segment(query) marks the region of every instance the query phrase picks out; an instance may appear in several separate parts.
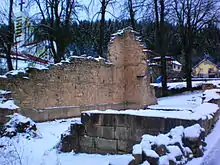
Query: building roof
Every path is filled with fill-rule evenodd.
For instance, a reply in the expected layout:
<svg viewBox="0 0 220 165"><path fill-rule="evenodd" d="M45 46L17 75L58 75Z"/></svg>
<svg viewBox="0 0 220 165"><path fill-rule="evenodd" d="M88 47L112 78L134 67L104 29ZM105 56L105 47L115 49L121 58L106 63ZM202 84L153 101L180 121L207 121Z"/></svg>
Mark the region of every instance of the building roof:
<svg viewBox="0 0 220 165"><path fill-rule="evenodd" d="M181 66L183 65L176 60L172 60L174 61L171 61L171 63L177 65Z"/></svg>
<svg viewBox="0 0 220 165"><path fill-rule="evenodd" d="M175 60L174 59L172 56L165 56L165 59ZM161 56L157 56L157 57L152 58L152 60L160 60L161 58Z"/></svg>
<svg viewBox="0 0 220 165"><path fill-rule="evenodd" d="M210 62L218 68L218 66L214 61L209 55L205 54L203 59L191 69L194 69L202 63L207 60L208 61Z"/></svg>

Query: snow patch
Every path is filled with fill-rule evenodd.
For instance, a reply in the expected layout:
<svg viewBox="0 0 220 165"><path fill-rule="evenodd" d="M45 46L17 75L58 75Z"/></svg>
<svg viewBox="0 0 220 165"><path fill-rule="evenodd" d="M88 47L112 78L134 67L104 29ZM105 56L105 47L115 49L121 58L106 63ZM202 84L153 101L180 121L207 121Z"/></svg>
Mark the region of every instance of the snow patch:
<svg viewBox="0 0 220 165"><path fill-rule="evenodd" d="M6 102L0 103L0 108L5 109L13 110L18 109L20 108L16 105L15 106L14 100L7 100Z"/></svg>
<svg viewBox="0 0 220 165"><path fill-rule="evenodd" d="M198 138L200 136L201 132L205 131L203 130L205 129L201 128L199 124L195 124L195 125L188 127L184 129L184 136L187 138Z"/></svg>
<svg viewBox="0 0 220 165"><path fill-rule="evenodd" d="M144 147L143 152L144 152L146 156L154 158L159 158L159 156L155 151L150 149L145 149Z"/></svg>
<svg viewBox="0 0 220 165"><path fill-rule="evenodd" d="M133 149L132 154L142 154L142 148L140 144L137 144L133 146Z"/></svg>

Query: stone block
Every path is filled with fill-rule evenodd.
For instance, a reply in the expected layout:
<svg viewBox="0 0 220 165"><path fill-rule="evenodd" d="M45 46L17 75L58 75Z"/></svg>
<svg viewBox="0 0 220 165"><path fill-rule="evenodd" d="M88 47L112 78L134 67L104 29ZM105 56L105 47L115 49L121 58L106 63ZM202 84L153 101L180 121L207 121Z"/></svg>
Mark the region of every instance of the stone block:
<svg viewBox="0 0 220 165"><path fill-rule="evenodd" d="M134 128L136 127L132 128L129 128L129 133L130 131L128 139L131 140L137 141L141 141L143 135L149 133L150 133L152 132L148 130L150 129L138 128Z"/></svg>
<svg viewBox="0 0 220 165"><path fill-rule="evenodd" d="M67 111L67 116L68 118L73 117L77 117L81 115L80 110L80 108L78 107L74 107L66 109Z"/></svg>
<svg viewBox="0 0 220 165"><path fill-rule="evenodd" d="M53 120L62 118L66 118L64 117L67 116L67 112L61 108L56 108L56 109L42 110L44 111L48 111L48 120Z"/></svg>
<svg viewBox="0 0 220 165"><path fill-rule="evenodd" d="M103 150L107 152L108 153L117 153L117 140L112 140L101 138L95 138L95 147L99 150Z"/></svg>
<svg viewBox="0 0 220 165"><path fill-rule="evenodd" d="M93 154L97 154L98 153L96 148L93 148L85 146L80 146L80 148L79 152L84 153Z"/></svg>
<svg viewBox="0 0 220 165"><path fill-rule="evenodd" d="M88 136L94 137L98 137L102 135L102 131L101 126L98 126L86 124L87 125L83 125L85 126L85 131Z"/></svg>
<svg viewBox="0 0 220 165"><path fill-rule="evenodd" d="M77 136L67 135L68 136L61 137L61 143L60 150L63 152L71 152L72 150L76 152L79 152L79 147L78 138Z"/></svg>
<svg viewBox="0 0 220 165"><path fill-rule="evenodd" d="M102 115L101 120L101 125L107 126L111 126L115 124L115 121L116 115L112 114L102 114L101 117Z"/></svg>
<svg viewBox="0 0 220 165"><path fill-rule="evenodd" d="M87 147L90 148L95 148L95 140L94 139L96 138L88 136L84 135L85 136L80 136L79 139L79 144L81 148Z"/></svg>
<svg viewBox="0 0 220 165"><path fill-rule="evenodd" d="M140 115L140 118L137 119L141 121L140 126L141 127L146 129L147 130L151 129L152 130L157 130L159 132L164 130L164 120L163 118L153 117L142 117L142 119Z"/></svg>
<svg viewBox="0 0 220 165"><path fill-rule="evenodd" d="M116 127L115 130L115 139L122 140L128 140L130 136L130 132L128 128L126 127Z"/></svg>
<svg viewBox="0 0 220 165"><path fill-rule="evenodd" d="M113 123L117 126L122 127L128 126L127 119L128 121L128 117L127 116L129 115L120 114L119 115L115 115L115 123Z"/></svg>
<svg viewBox="0 0 220 165"><path fill-rule="evenodd" d="M85 128L83 124L79 124L76 123L72 124L70 126L70 134L73 135L81 136L85 135Z"/></svg>
<svg viewBox="0 0 220 165"><path fill-rule="evenodd" d="M118 152L129 153L133 152L132 151L133 144L134 145L138 143L138 142L130 140L117 140L117 148Z"/></svg>
<svg viewBox="0 0 220 165"><path fill-rule="evenodd" d="M101 126L101 137L108 139L115 139L115 128L114 127L106 126Z"/></svg>
<svg viewBox="0 0 220 165"><path fill-rule="evenodd" d="M87 135L95 137L102 137L108 139L115 139L115 128L113 127L107 126L91 125L86 125L85 130L87 134Z"/></svg>

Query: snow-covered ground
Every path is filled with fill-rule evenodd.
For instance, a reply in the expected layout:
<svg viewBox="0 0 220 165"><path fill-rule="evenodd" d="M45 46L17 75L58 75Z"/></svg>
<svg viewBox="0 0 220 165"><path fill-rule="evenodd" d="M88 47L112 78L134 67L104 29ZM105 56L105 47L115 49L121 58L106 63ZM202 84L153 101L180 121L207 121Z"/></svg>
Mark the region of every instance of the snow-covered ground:
<svg viewBox="0 0 220 165"><path fill-rule="evenodd" d="M21 134L12 138L4 137L0 138L0 165L110 165L127 165L132 158L132 154L122 155L110 155L88 154L83 153L79 154L75 154L74 152L68 153L61 153L57 151L56 147L60 139L62 133L63 133L67 130L71 123L79 123L81 119L77 118L71 119L59 120L51 122L37 123L38 132L38 137L33 138L25 136ZM206 149L205 154L202 158L193 159L188 165L217 165L219 161L217 159L220 152L220 138L219 134L220 126L220 121L218 121L214 129L206 138L207 145ZM190 107L201 103L200 97L203 91L198 91L196 92L188 92L174 96L159 98L158 102L160 106L181 105L186 107Z"/></svg>
<svg viewBox="0 0 220 165"><path fill-rule="evenodd" d="M206 102L203 103L202 99L203 95L202 92L201 92L195 91L197 92L190 92L179 95L174 95L176 96L162 98L158 99L158 104L156 105L148 106L148 110L139 109L141 110L119 110L121 111L115 110L107 110L105 111L95 110L84 112L85 113L89 114L94 113L98 113L119 114L124 114L142 116L154 117L169 118L173 118L190 120L194 120L205 119L207 118L211 119L213 115L219 108L217 104L210 103ZM212 90L206 91L206 96L207 94L210 98L206 100L208 101L210 99L212 95L216 98L217 98L218 93L217 95L216 91L220 91L220 89L215 89L217 90ZM220 94L219 97L220 99Z"/></svg>
<svg viewBox="0 0 220 165"><path fill-rule="evenodd" d="M128 154L129 155L105 155L107 156L91 154L59 153L56 148L62 134L67 130L71 123L79 123L81 119L77 118L71 119L59 120L51 122L37 123L38 133L39 136L34 138L25 136L21 134L12 138L4 137L0 138L0 165L109 165L110 162L113 165L127 165L130 160L132 159L132 155Z"/></svg>
<svg viewBox="0 0 220 165"><path fill-rule="evenodd" d="M192 87L197 87L202 85L203 84L211 84L215 85L219 87L220 85L220 80L212 80L206 81L202 80L204 81L192 81ZM177 89L186 88L186 82L169 82L171 83L167 83L168 88L169 90L173 89ZM152 83L150 84L156 87L160 87L162 86L161 83Z"/></svg>

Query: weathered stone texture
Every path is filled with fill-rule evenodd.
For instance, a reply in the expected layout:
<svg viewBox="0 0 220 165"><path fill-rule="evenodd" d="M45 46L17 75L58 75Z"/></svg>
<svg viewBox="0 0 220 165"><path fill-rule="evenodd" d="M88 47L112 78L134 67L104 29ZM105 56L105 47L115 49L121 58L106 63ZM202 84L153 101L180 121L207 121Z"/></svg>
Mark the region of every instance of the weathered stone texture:
<svg viewBox="0 0 220 165"><path fill-rule="evenodd" d="M133 145L138 143L141 141L141 137L145 134L157 135L161 133L166 133L170 131L174 127L182 125L182 126L187 127L198 123L202 127L206 129L204 133L203 138L208 134L219 117L220 113L219 110L214 114L212 119L201 120L189 120L168 118L156 117L139 116L122 114L95 113L87 114L89 113L81 113L81 121L85 128L85 133L88 137L93 139L94 148L89 147L83 148L84 144L82 144L83 152L96 153L130 153ZM166 151L162 145L160 148L154 148L161 157ZM97 145L101 145L103 141L106 141L106 145L112 143L113 148L103 147L97 147ZM81 146L81 142L77 145Z"/></svg>
<svg viewBox="0 0 220 165"><path fill-rule="evenodd" d="M108 61L112 64L106 63L102 60L98 61L90 59L81 59L75 58L69 63L62 63L62 65L57 65L51 66L49 70L45 70L29 69L26 74L19 74L18 76L5 79L0 78L0 89L3 89L12 91L12 96L15 100L17 105L21 107L23 113L37 121L41 121L50 120L58 118L71 117L80 115L80 111L92 109L117 109L142 108L146 105L148 105L156 103L156 99L148 78L147 73L146 55L143 51L143 47L140 46L140 42L135 39L135 34L128 29L124 33L122 36L117 36L113 43L109 43L108 56ZM28 75L29 79L23 78L23 77Z"/></svg>

